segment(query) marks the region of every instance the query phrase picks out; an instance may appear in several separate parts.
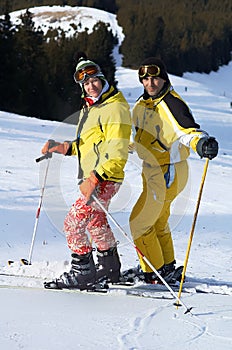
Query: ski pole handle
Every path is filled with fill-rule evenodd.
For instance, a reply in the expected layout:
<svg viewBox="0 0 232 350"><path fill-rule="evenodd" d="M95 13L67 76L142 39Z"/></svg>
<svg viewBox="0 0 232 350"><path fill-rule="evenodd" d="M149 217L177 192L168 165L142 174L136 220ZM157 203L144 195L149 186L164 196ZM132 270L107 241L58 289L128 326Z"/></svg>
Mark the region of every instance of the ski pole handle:
<svg viewBox="0 0 232 350"><path fill-rule="evenodd" d="M52 157L52 153L47 152L46 154L42 156L35 159L35 160L37 163L45 159L53 158Z"/></svg>
<svg viewBox="0 0 232 350"><path fill-rule="evenodd" d="M46 154L34 160L37 162L39 162L45 159L53 158L52 157L52 152L49 152L49 150ZM52 139L50 139L48 140L49 144L49 149L57 145L56 141Z"/></svg>

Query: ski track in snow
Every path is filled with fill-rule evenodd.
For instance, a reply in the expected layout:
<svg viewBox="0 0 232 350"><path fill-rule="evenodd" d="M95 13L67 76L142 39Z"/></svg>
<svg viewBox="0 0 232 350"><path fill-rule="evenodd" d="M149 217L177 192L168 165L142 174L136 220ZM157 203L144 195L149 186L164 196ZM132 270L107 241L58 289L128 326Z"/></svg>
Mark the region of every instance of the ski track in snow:
<svg viewBox="0 0 232 350"><path fill-rule="evenodd" d="M169 341L168 344L168 348L181 349L186 349L198 350L202 349L202 344L205 344L204 349L212 350L215 340L219 341L222 349L231 349L232 336L228 332L223 335L216 334L218 327L222 321L226 320L232 324L232 309L229 305L222 310L215 312L215 307L210 306L214 311L189 315L180 315L180 313L172 312L173 306L173 302L157 307L154 307L138 317L138 316L131 320L130 325L130 329L124 334L119 336L118 339L120 345L120 349L125 350L147 350L152 349L143 345L144 339L149 335L155 336L156 340L154 347L160 349L167 350L167 344L165 345L163 340L166 336ZM172 341L168 334L171 330L176 329L176 333L172 331ZM164 322L165 326L161 323ZM181 332L184 329L184 333ZM181 338L179 335L181 333Z"/></svg>
<svg viewBox="0 0 232 350"><path fill-rule="evenodd" d="M231 307L227 310L216 312L208 312L204 314L184 315L174 312L172 316L167 318L166 312L167 307L172 314L173 305L173 301L170 303L166 303L163 305L155 308L155 310L150 310L139 317L137 317L130 322L130 330L118 338L120 349L124 350L128 349L133 350L143 349L143 339L148 334L156 337L156 342L155 347L161 350L162 349L166 350L167 346L164 344L163 339L168 333L170 329L177 328L177 334L173 333L176 337L172 336L172 340L168 337L169 341L168 346L175 349L201 349L202 345L196 345L204 343L207 346L203 349L212 349L213 340L217 338L221 343L223 349L231 349L232 336L226 335L224 336L215 334L210 324L213 323L217 325L221 323L223 316L219 315L224 312L230 314L225 318L232 323L232 312ZM184 333L179 338L179 332L184 329ZM164 328L161 321L161 320L166 323ZM164 318L161 314L165 311ZM213 326L216 330L218 326Z"/></svg>

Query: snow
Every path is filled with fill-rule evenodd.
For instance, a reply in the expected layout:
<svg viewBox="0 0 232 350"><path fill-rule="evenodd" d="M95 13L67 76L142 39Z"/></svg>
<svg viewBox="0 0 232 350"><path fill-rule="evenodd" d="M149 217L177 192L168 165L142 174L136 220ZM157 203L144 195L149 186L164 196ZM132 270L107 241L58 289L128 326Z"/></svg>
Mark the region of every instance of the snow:
<svg viewBox="0 0 232 350"><path fill-rule="evenodd" d="M46 33L48 29L56 29L58 30L62 28L66 33L67 36L71 36L75 33L73 26L77 27L79 32L85 31L87 29L88 33L91 33L94 25L99 21L109 24L112 31L115 36L117 34L120 44L124 37L122 32L122 28L117 24L116 15L100 10L92 8L87 7L55 6L42 6L38 7L33 7L28 9L32 13L34 24L35 22L35 28L40 28ZM11 17L12 22L16 24L21 24L20 16L26 13L26 9L12 12Z"/></svg>
<svg viewBox="0 0 232 350"><path fill-rule="evenodd" d="M75 126L67 124L37 119L4 112L0 112L1 157L0 198L0 308L1 312L0 327L0 341L1 349L48 350L75 349L102 350L110 349L115 350L186 349L231 349L232 306L231 255L231 244L232 217L231 201L232 179L231 175L232 159L232 109L230 104L232 100L231 85L232 63L220 68L218 72L207 74L186 73L182 78L170 75L174 87L189 104L198 123L207 131L218 139L220 146L218 158L210 161L204 188L187 269L187 277L200 280L207 288L207 282L217 281L219 287L214 289L215 294L182 293L182 299L187 306L193 306L192 314L184 314L184 307L176 308L172 299L154 299L128 296L124 290L106 295L96 295L85 293L50 291L43 289L43 281L56 277L65 270L69 271L69 261L70 255L62 230L63 218L78 194L76 179L76 158L54 155L49 164L48 174L32 257L32 266L21 266L18 262L20 258L28 258L34 225L46 168L47 160L40 163L35 162L45 141L51 137L59 141L75 138ZM192 152L189 159L190 175L188 186L173 205L171 223L178 265L184 261L205 162ZM126 177L122 188L110 207L110 212L130 238L128 216L141 190L140 160L133 154L129 158L126 168ZM142 91L142 86L138 81L136 71L117 66L117 75L120 87L131 106ZM113 224L111 225L119 242L118 248L124 269L138 264L137 256L132 245ZM17 261L13 266L7 266L8 258ZM23 277L6 277L3 273L17 274ZM85 8L85 15L92 14L93 9ZM39 7L34 9L39 14Z"/></svg>

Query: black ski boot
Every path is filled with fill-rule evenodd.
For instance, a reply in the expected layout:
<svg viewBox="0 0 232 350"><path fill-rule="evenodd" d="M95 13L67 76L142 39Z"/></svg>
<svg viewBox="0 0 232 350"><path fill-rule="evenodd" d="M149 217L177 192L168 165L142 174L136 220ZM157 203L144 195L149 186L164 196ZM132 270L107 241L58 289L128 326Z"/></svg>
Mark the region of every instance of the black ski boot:
<svg viewBox="0 0 232 350"><path fill-rule="evenodd" d="M136 283L136 281L140 281L144 282L145 278L144 274L139 264L137 267L131 268L127 270L124 270L121 275L121 279L124 280L124 281L133 284L131 283Z"/></svg>
<svg viewBox="0 0 232 350"><path fill-rule="evenodd" d="M44 287L47 289L64 289L62 288L71 289L78 289L82 290L95 291L99 289L104 289L106 286L96 284L96 269L91 251L90 253L83 255L79 255L75 253L72 254L71 267L70 272L65 272L57 279L53 281L44 283Z"/></svg>
<svg viewBox="0 0 232 350"><path fill-rule="evenodd" d="M96 280L96 269L95 264L93 258L92 252L89 253L84 255L79 255L75 253L72 254L72 259L71 261L72 269L76 276L80 290L84 290L89 288L94 285L94 284Z"/></svg>
<svg viewBox="0 0 232 350"><path fill-rule="evenodd" d="M176 262L174 259L174 261L168 264L165 264L164 267L165 272L164 274L164 278L167 282L171 284L175 284L177 280L179 282L180 282L182 278L183 266L175 267Z"/></svg>
<svg viewBox="0 0 232 350"><path fill-rule="evenodd" d="M157 276L155 272L146 272L142 273L144 274L144 279L145 283L152 284L162 284L162 282L158 276ZM164 276L163 277L164 274L164 266L157 270L157 271L163 278Z"/></svg>
<svg viewBox="0 0 232 350"><path fill-rule="evenodd" d="M174 259L174 261L168 264L163 265L160 269L157 270L159 273L168 284L174 284L178 281L180 282L182 277L183 267L184 266L180 266L177 268L175 268L175 264L176 262ZM162 284L162 280L153 272L148 272L150 273L144 273L145 281L146 283L155 284Z"/></svg>
<svg viewBox="0 0 232 350"><path fill-rule="evenodd" d="M98 265L97 266L96 280L99 281L104 280L104 279L112 283L118 283L120 278L120 271L121 265L119 257L117 250L117 247L112 247L107 250L103 251L97 250Z"/></svg>

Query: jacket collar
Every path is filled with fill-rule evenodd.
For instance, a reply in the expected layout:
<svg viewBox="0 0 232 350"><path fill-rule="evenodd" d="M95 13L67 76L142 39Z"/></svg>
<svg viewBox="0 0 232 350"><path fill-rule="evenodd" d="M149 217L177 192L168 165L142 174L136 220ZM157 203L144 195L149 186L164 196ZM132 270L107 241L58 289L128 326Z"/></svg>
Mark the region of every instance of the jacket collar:
<svg viewBox="0 0 232 350"><path fill-rule="evenodd" d="M114 95L118 92L118 90L112 86L110 86L108 85L106 89L105 87L102 91L102 92L97 99L92 99L94 98L88 97L86 96L84 99L86 102L88 106L90 106L102 103L108 99L110 97Z"/></svg>

